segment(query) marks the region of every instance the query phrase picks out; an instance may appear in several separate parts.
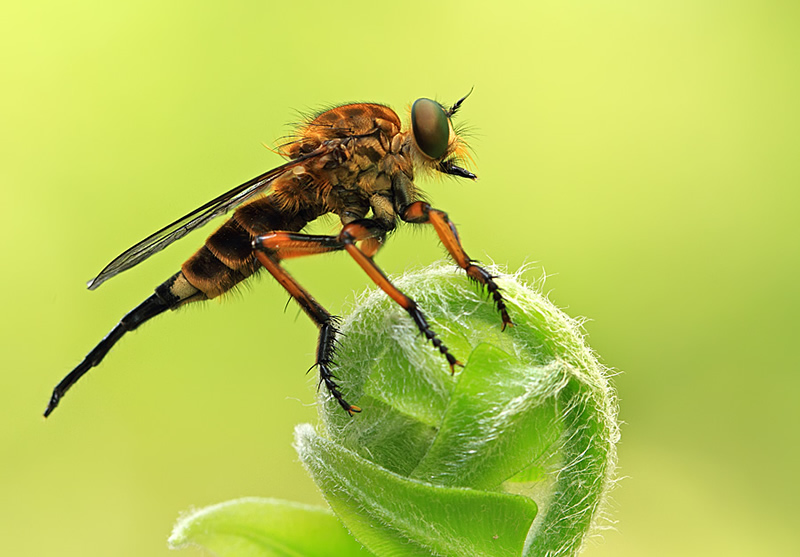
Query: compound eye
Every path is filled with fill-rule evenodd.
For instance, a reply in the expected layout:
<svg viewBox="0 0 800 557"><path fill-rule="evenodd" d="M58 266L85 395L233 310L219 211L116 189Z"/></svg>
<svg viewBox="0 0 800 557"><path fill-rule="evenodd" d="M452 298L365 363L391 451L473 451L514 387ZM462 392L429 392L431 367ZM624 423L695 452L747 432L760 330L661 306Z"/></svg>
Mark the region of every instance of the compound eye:
<svg viewBox="0 0 800 557"><path fill-rule="evenodd" d="M420 98L414 102L411 112L412 131L417 145L424 154L433 159L439 159L446 153L449 141L450 129L447 115L438 103L426 98Z"/></svg>

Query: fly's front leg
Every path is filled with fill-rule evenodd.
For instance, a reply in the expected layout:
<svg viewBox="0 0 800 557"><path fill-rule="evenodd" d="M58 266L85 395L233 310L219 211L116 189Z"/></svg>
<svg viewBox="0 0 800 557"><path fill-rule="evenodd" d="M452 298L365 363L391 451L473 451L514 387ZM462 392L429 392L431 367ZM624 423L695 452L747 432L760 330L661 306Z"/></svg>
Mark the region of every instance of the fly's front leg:
<svg viewBox="0 0 800 557"><path fill-rule="evenodd" d="M502 318L502 330L514 325L508 314L505 302L498 286L494 281L495 277L468 257L460 242L456 228L445 212L432 208L428 203L421 201L416 201L407 206L401 213L401 217L404 221L412 223L427 223L433 225L442 243L459 266L466 271L469 277L486 287L492 297L494 303Z"/></svg>
<svg viewBox="0 0 800 557"><path fill-rule="evenodd" d="M319 335L316 358L316 364L319 369L320 381L344 410L351 415L361 411L359 407L348 403L339 389L332 371L337 331L336 327L337 319L321 306L279 263L281 259L331 251L342 249L335 241L335 237L323 236L313 236L284 232L277 232L256 238L253 244L257 258L264 267L289 293L319 328Z"/></svg>
<svg viewBox="0 0 800 557"><path fill-rule="evenodd" d="M381 232L385 233L380 224L375 221L365 219L360 221L356 221L345 226L338 237L345 249L380 288L393 300L406 310L412 318L420 331L447 360L453 374L456 365L463 366L449 351L446 345L438 338L414 300L404 294L392 284L383 272L374 262L371 256L369 256L356 245L357 242L377 237Z"/></svg>

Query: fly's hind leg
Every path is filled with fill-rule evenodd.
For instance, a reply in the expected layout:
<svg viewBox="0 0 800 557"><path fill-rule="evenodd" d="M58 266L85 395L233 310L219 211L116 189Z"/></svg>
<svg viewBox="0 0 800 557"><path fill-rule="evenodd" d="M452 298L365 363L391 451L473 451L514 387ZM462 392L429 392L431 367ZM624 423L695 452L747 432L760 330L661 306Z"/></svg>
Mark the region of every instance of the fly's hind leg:
<svg viewBox="0 0 800 557"><path fill-rule="evenodd" d="M401 217L404 221L412 223L425 223L433 225L442 243L459 266L466 271L468 276L486 288L492 297L494 303L502 318L502 331L513 324L507 310L505 302L498 286L494 281L495 277L468 257L461 243L456 229L445 212L432 208L428 203L421 201L416 201L407 206L401 213Z"/></svg>
<svg viewBox="0 0 800 557"><path fill-rule="evenodd" d="M147 321L169 309L173 309L184 303L197 299L206 298L203 294L189 284L180 271L157 288L155 293L138 306L124 316L119 322L86 356L69 374L62 379L54 389L43 416L48 417L58 405L65 394L76 382L92 368L100 364L110 350L126 333L134 330Z"/></svg>
<svg viewBox="0 0 800 557"><path fill-rule="evenodd" d="M344 410L351 415L361 411L359 407L348 403L339 389L332 371L337 331L336 324L338 320L320 305L279 263L281 259L337 250L342 248L330 241L331 237L325 236L314 236L284 232L276 232L257 238L253 243L259 262L287 291L300 305L305 312L319 328L319 335L316 358L316 364L319 370L320 381Z"/></svg>

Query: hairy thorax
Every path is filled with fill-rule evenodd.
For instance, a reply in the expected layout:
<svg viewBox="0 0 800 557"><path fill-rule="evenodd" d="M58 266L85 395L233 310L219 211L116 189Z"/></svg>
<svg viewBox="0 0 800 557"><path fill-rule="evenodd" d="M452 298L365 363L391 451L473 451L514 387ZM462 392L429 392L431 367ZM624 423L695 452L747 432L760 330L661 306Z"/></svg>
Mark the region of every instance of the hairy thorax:
<svg viewBox="0 0 800 557"><path fill-rule="evenodd" d="M404 154L403 146L406 134L401 133L401 121L393 110L383 105L363 103L341 106L324 112L300 128L294 140L280 151L293 160L312 153L324 145L327 153L295 168L273 186L272 194L279 205L291 211L299 207L317 206L320 214L332 212L340 216L344 224L365 217L376 197L392 199L392 177L399 172L406 174L410 180L413 176L412 164Z"/></svg>

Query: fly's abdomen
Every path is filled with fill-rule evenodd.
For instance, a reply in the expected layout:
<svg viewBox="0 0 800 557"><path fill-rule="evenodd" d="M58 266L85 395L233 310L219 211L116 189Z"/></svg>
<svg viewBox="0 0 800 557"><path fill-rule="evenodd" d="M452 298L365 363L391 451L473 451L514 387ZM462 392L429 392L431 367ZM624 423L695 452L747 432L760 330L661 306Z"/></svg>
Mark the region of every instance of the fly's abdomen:
<svg viewBox="0 0 800 557"><path fill-rule="evenodd" d="M214 298L229 290L258 270L260 266L253 253L252 242L255 237L273 231L281 230L298 232L316 215L305 212L299 213L280 208L272 195L252 201L238 208L230 219L208 237L204 245L182 265L182 272L188 282L208 298Z"/></svg>

